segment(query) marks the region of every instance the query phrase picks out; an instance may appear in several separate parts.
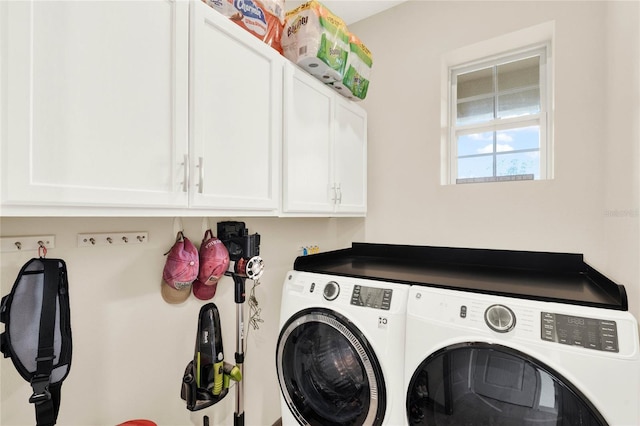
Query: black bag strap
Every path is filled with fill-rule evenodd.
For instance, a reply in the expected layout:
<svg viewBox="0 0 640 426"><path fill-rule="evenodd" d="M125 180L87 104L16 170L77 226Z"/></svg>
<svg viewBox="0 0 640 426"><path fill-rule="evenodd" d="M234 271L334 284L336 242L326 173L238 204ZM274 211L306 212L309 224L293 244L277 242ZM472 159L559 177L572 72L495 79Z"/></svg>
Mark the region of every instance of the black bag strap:
<svg viewBox="0 0 640 426"><path fill-rule="evenodd" d="M7 304L9 299L9 295L5 295L7 296L2 297L0 305L0 323L7 323ZM6 332L3 332L0 336L0 351L3 355L4 358L8 358L10 356Z"/></svg>
<svg viewBox="0 0 640 426"><path fill-rule="evenodd" d="M55 425L59 408L61 382L50 387L50 379L54 358L54 345L55 325L59 279L59 265L57 259L47 259L41 258L44 268L44 285L41 311L36 372L31 381L33 393L28 402L35 404L37 426L48 426Z"/></svg>
<svg viewBox="0 0 640 426"><path fill-rule="evenodd" d="M49 400L45 400L35 403L36 422L37 426L52 426L56 424L60 404L61 388L62 382L57 382L57 383L49 385L48 390Z"/></svg>

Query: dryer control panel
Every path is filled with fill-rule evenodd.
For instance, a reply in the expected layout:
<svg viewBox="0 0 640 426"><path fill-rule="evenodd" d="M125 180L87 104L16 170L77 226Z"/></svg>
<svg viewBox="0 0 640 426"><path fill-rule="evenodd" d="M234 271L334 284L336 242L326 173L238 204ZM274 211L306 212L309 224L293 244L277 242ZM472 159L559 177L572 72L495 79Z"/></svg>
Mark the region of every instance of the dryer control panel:
<svg viewBox="0 0 640 426"><path fill-rule="evenodd" d="M546 312L541 312L541 338L545 340L570 345L610 352L619 352L617 326L615 321L596 319Z"/></svg>

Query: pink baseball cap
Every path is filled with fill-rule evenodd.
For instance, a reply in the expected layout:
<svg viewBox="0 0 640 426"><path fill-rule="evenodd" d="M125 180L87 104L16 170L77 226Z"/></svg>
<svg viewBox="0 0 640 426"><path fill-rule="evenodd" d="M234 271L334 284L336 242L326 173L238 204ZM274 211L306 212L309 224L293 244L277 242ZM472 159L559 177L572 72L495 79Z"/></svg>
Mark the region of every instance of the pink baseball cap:
<svg viewBox="0 0 640 426"><path fill-rule="evenodd" d="M210 285L206 285L198 279L196 279L193 284L193 293L195 297L201 300L209 300L213 298L216 292L217 288L217 283Z"/></svg>
<svg viewBox="0 0 640 426"><path fill-rule="evenodd" d="M206 285L214 285L222 277L229 267L230 260L228 251L222 241L212 235L211 230L207 230L203 239L199 252L199 257L200 267L198 277L199 281Z"/></svg>
<svg viewBox="0 0 640 426"><path fill-rule="evenodd" d="M199 269L199 262L198 251L191 241L185 237L182 232L179 232L175 243L167 254L167 258L163 272L163 276L162 295L166 302L171 303L180 303L185 301L190 295L193 281L197 278Z"/></svg>
<svg viewBox="0 0 640 426"><path fill-rule="evenodd" d="M199 252L199 261L200 267L198 277L193 286L194 295L201 300L207 300L212 298L215 294L218 281L228 269L230 261L228 250L219 238L214 237L211 230L206 230Z"/></svg>

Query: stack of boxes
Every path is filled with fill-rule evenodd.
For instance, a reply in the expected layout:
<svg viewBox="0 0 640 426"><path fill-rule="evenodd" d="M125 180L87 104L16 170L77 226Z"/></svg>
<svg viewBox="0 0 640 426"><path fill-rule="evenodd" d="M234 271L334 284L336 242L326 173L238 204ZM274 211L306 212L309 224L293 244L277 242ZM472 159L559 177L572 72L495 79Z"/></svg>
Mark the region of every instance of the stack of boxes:
<svg viewBox="0 0 640 426"><path fill-rule="evenodd" d="M284 14L284 0L203 0L212 7L231 19L282 54L288 59L334 89L343 96L356 101L364 99L368 90L372 66L372 54L361 40L349 31L343 20L334 14L319 1L311 0Z"/></svg>

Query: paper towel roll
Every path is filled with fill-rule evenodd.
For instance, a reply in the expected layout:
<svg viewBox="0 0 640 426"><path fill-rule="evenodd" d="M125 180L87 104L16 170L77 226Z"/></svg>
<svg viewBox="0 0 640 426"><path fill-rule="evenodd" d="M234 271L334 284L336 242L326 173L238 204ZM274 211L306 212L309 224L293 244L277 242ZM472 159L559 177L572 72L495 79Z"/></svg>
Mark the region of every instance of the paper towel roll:
<svg viewBox="0 0 640 426"><path fill-rule="evenodd" d="M349 47L347 28L343 20L338 17L316 0L312 0L287 13L284 30L281 40L284 56L322 81L328 83L342 80L344 76Z"/></svg>
<svg viewBox="0 0 640 426"><path fill-rule="evenodd" d="M371 73L372 63L372 56L369 50L356 35L349 34L350 40L350 51L347 60L345 73L342 80L329 83L329 86L346 98L356 101L360 101L366 97L368 90Z"/></svg>
<svg viewBox="0 0 640 426"><path fill-rule="evenodd" d="M353 97L359 100L365 98L368 90L371 75L372 63L372 56L370 51L358 37L353 34L349 34L350 50L347 60L346 69L342 82L345 88L349 90Z"/></svg>

